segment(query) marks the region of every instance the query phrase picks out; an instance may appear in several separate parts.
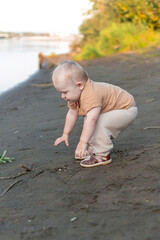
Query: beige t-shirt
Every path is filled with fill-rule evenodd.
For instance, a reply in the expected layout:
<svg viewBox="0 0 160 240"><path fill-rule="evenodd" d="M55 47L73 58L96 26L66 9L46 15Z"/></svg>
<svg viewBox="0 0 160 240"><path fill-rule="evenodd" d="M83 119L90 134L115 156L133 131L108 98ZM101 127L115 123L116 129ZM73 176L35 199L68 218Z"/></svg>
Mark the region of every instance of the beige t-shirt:
<svg viewBox="0 0 160 240"><path fill-rule="evenodd" d="M81 94L80 101L78 102L73 102L69 101L68 103L68 107L72 109L77 109L79 113L79 115L84 116L86 116L87 112L91 110L92 108L97 107L101 107L101 113L104 113L113 110L123 109L127 109L134 105L134 100L133 96L126 91L117 86L111 84L100 82L95 82L89 79L86 83L84 88Z"/></svg>

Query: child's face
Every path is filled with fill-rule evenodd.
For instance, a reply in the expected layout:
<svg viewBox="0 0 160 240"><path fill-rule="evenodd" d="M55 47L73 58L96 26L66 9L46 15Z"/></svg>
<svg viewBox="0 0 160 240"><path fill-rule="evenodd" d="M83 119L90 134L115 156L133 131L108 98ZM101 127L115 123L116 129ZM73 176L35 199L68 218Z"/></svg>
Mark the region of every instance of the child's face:
<svg viewBox="0 0 160 240"><path fill-rule="evenodd" d="M78 84L70 82L69 84L64 81L63 82L55 83L54 84L55 88L61 93L61 97L67 101L72 101L74 102L79 101L81 93L81 89L82 89Z"/></svg>

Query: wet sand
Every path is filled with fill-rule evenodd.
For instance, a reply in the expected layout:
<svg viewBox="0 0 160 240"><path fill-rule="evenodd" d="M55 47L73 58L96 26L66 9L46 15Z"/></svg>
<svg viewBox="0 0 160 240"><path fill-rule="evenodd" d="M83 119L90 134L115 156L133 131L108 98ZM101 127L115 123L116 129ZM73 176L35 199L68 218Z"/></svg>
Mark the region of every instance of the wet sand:
<svg viewBox="0 0 160 240"><path fill-rule="evenodd" d="M114 142L114 148L112 152L113 162L108 165L91 168L82 168L74 158L74 150L79 139L83 118L80 118L78 123L70 138L70 147L66 147L64 143L56 147L53 146L54 141L62 132L68 105L60 98L60 94L50 85L53 68L43 69L31 76L30 80L10 91L0 97L0 152L7 150L7 155L16 159L12 163L0 164L0 177L11 177L26 171L19 165L22 164L33 170L13 179L0 179L0 196L12 183L16 183L0 198L0 239L4 240L13 239L33 240L48 239L54 240L73 239L102 240L106 239L119 240L137 239L146 240L160 240L160 156L160 112L160 50L158 49L145 54L122 54L112 57L98 59L81 63L88 72L92 80L103 81L118 85L134 95L139 111L138 117L129 128L124 131Z"/></svg>

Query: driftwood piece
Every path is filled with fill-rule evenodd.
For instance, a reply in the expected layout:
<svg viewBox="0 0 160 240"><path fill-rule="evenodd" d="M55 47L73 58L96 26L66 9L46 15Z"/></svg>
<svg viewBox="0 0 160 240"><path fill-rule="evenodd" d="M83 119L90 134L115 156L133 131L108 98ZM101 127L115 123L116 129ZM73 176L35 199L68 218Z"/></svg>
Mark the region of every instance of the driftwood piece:
<svg viewBox="0 0 160 240"><path fill-rule="evenodd" d="M47 56L41 53L39 53L39 68L42 68L44 65L48 67L54 65L56 66L61 62L68 60L73 60L73 56L72 58L71 54L61 54L54 57L55 58Z"/></svg>

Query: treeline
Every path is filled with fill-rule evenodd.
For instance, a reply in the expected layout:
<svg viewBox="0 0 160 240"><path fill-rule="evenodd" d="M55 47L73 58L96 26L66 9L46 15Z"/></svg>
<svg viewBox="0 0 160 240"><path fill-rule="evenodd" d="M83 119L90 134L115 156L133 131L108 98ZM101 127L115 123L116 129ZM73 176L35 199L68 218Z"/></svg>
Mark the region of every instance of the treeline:
<svg viewBox="0 0 160 240"><path fill-rule="evenodd" d="M150 46L160 43L160 0L118 0L89 0L92 4L92 8L87 12L88 18L81 24L80 28L80 32L83 36L82 42L78 43L73 43L72 47L79 47L80 53L76 56L76 60L85 59L89 59L101 56L104 56L118 52L123 52L138 49L144 48Z"/></svg>

